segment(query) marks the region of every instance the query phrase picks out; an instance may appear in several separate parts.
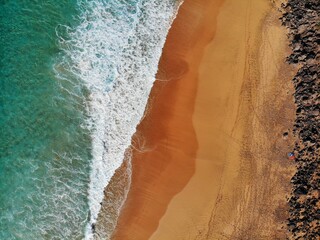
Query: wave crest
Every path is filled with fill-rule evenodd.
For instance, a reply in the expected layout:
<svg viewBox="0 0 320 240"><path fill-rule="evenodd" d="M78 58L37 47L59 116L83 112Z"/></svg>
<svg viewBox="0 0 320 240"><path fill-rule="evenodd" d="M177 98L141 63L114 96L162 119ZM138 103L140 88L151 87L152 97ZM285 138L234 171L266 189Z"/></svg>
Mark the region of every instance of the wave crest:
<svg viewBox="0 0 320 240"><path fill-rule="evenodd" d="M88 109L89 118L87 123L92 133L92 158L88 197L90 212L90 220L88 228L96 221L103 198L103 191L115 171L123 162L125 150L131 145L131 138L144 112L147 101L155 76L162 48L168 31L181 2L174 0L111 1L96 0L98 1L79 1L79 6L82 10L80 17L80 24L74 29L64 26L58 26L57 31L60 48L64 51L55 67L58 77L66 79L73 78L85 85L88 90Z"/></svg>

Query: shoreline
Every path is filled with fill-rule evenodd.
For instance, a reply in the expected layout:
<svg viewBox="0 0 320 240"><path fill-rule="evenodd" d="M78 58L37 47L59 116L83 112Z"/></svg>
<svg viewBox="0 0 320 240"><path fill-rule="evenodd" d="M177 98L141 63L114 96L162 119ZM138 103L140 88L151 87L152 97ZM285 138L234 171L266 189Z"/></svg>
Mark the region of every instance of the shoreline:
<svg viewBox="0 0 320 240"><path fill-rule="evenodd" d="M206 1L192 1L186 0L181 7L168 36L160 63L156 82L149 99L145 117L137 128L137 132L132 138L132 181L126 201L123 207L114 233L111 239L160 239L218 239L226 236L236 238L246 235L254 239L277 238L286 236L284 225L287 215L285 196L290 192L289 180L293 171L292 163L287 160L286 155L293 147L291 133L284 139L282 133L291 128L294 117L291 94L293 90L290 81L294 71L283 62L288 50L284 30L280 28L279 14L276 10L280 2L272 6L269 1L239 2L232 0L210 3ZM289 89L286 93L283 88Z"/></svg>
<svg viewBox="0 0 320 240"><path fill-rule="evenodd" d="M198 145L192 122L197 86L196 73L191 67L199 65L201 54L195 54L195 49L200 48L210 40L210 36L205 39L198 41L196 35L201 32L204 26L198 23L202 17L201 12L205 9L196 1L189 1L189 7L185 8L185 2L180 8L178 14L169 32L160 62L159 69L154 86L151 93L145 117L138 127L137 132L133 138L132 173L132 182L126 202L121 212L116 230L111 239L149 239L158 226L159 221L164 214L171 199L185 187L195 171L195 158ZM219 4L219 0L214 4Z"/></svg>

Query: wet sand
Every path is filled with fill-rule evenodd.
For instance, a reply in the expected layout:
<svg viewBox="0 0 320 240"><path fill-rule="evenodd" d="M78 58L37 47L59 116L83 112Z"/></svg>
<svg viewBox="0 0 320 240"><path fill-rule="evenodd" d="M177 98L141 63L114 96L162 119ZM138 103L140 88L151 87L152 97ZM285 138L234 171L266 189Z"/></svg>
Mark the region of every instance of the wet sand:
<svg viewBox="0 0 320 240"><path fill-rule="evenodd" d="M226 0L222 1L196 0L185 0L169 33L160 63L158 75L150 97L145 117L139 126L132 142L132 180L129 192L112 239L162 240L181 239L283 239L286 233L281 227L287 216L286 194L290 193L290 178L293 173L293 165L286 157L286 153L294 147L291 134L285 137L281 135L291 127L294 117L294 109L292 97L293 88L290 81L295 71L283 63L288 53L285 32L278 19L281 14L277 10L279 2L264 0Z"/></svg>

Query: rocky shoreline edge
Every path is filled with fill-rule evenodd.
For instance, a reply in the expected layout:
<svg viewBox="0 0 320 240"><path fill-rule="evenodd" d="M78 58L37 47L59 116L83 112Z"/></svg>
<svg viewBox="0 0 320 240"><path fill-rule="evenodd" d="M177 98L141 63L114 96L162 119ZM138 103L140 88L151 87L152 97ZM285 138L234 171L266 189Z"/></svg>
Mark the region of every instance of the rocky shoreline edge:
<svg viewBox="0 0 320 240"><path fill-rule="evenodd" d="M293 127L293 133L296 137L296 141L294 150L296 166L296 172L291 180L292 188L291 195L288 202L289 206L289 215L287 223L289 239L307 239L311 240L320 238L320 192L319 188L320 184L320 82L320 0L288 0L286 4L282 4L284 13L281 19L283 25L287 27L289 31L288 35L293 53L286 59L289 63L298 65L298 71L293 80L295 91L294 96L296 107L296 116L295 123Z"/></svg>

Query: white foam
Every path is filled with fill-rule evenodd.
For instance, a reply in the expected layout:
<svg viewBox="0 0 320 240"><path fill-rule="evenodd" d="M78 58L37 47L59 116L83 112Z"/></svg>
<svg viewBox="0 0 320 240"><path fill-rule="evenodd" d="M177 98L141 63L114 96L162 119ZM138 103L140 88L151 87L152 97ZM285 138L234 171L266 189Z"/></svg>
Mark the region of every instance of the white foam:
<svg viewBox="0 0 320 240"><path fill-rule="evenodd" d="M103 191L115 171L121 164L124 158L124 153L131 143L131 138L135 131L136 127L143 115L150 91L154 81L161 52L168 31L180 4L175 0L141 0L135 4L130 5L124 1L115 0L111 3L101 0L83 1L79 2L82 7L81 24L74 29L66 28L64 29L69 35L67 40L60 36L60 46L65 52L60 64L55 68L59 71L65 71L81 80L90 91L88 110L90 117L88 124L92 131L92 153L93 157L90 176L90 183L88 195L91 216L88 228L96 221L103 198ZM91 239L90 233L86 238Z"/></svg>

